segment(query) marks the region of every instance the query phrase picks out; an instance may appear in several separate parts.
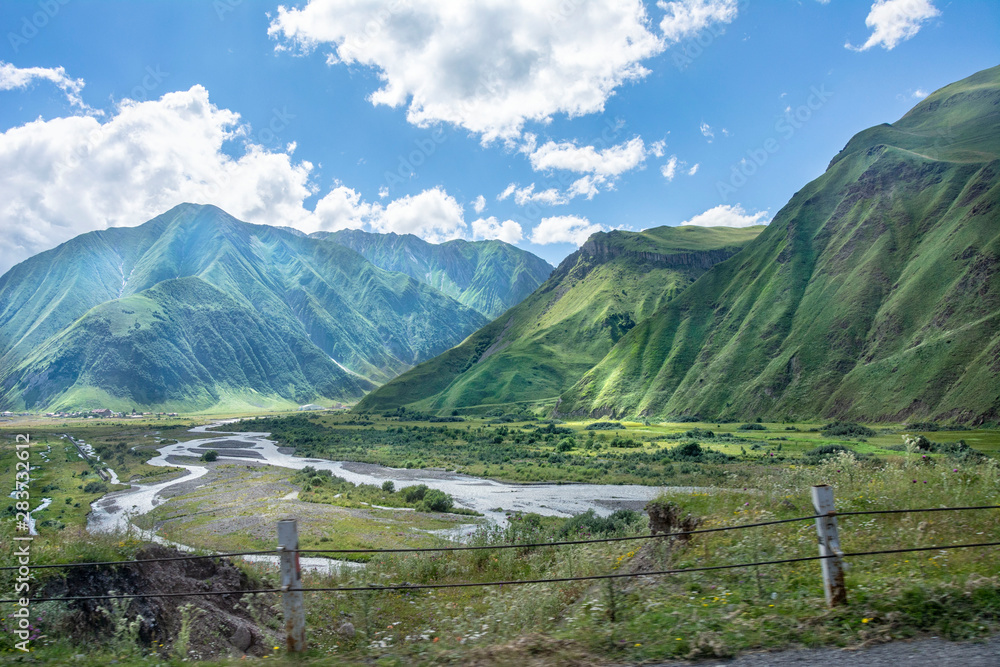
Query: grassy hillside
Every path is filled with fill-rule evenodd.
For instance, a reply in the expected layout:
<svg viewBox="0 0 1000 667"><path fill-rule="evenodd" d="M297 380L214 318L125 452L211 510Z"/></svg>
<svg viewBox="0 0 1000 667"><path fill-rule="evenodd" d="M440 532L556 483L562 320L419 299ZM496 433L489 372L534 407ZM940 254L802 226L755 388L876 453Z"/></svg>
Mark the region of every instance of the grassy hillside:
<svg viewBox="0 0 1000 667"><path fill-rule="evenodd" d="M428 285L402 274L379 269L346 247L271 227L240 222L213 206L182 205L139 227L88 233L12 268L0 281L0 403L7 408L87 407L205 409L217 404L257 406L282 405L325 399L349 401L425 359L441 353L487 322L483 316Z"/></svg>
<svg viewBox="0 0 1000 667"><path fill-rule="evenodd" d="M581 249L564 260L547 281L520 304L468 338L463 344L413 369L364 398L359 410L386 410L404 405L423 410L439 411L554 398L569 387L605 355L618 340L714 264L729 257L760 232L762 227L735 229L688 227L664 227L637 233L618 231L593 235Z"/></svg>
<svg viewBox="0 0 1000 667"><path fill-rule="evenodd" d="M715 267L657 313L630 331L593 370L562 396L562 413L666 416L698 415L710 418L777 419L811 416L846 417L859 420L954 419L979 423L1000 418L1000 226L1000 68L992 68L934 93L894 124L874 127L855 136L831 163L827 172L797 193L760 235L739 255Z"/></svg>
<svg viewBox="0 0 1000 667"><path fill-rule="evenodd" d="M411 234L375 234L357 230L342 230L331 234L319 233L314 235L351 248L382 269L403 273L428 284L492 320L524 299L550 275L552 267L537 256L498 240L471 242L455 240L440 244L431 244Z"/></svg>

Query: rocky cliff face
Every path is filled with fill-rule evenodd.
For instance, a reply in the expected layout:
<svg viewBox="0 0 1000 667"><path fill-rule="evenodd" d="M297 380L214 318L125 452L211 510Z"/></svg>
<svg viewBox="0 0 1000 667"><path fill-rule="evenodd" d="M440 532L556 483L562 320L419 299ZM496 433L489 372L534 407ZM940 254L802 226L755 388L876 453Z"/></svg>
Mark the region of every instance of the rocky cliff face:
<svg viewBox="0 0 1000 667"><path fill-rule="evenodd" d="M737 246L706 250L683 252L662 253L649 250L641 250L625 248L611 240L604 234L595 234L578 250L578 254L591 257L599 262L603 262L619 257L628 257L661 265L666 267L683 269L687 267L706 270L719 263L728 259L741 250L741 246ZM572 254L563 263L575 264L575 259Z"/></svg>

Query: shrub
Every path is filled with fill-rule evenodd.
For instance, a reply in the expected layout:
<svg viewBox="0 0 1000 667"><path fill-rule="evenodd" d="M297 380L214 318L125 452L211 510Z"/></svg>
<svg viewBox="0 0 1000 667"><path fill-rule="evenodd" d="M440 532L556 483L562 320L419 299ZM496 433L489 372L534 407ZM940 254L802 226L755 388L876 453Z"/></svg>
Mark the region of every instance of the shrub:
<svg viewBox="0 0 1000 667"><path fill-rule="evenodd" d="M83 489L84 492L89 494L92 493L103 493L107 492L108 488L106 484L102 482L98 481L91 481L86 484Z"/></svg>
<svg viewBox="0 0 1000 667"><path fill-rule="evenodd" d="M616 534L625 532L643 516L638 512L626 509L617 510L607 517L601 517L596 515L593 508L584 513L576 515L569 519L563 524L558 533L560 537L576 534L585 533L598 536Z"/></svg>
<svg viewBox="0 0 1000 667"><path fill-rule="evenodd" d="M833 436L857 438L865 437L871 437L875 435L875 431L855 423L838 421L824 426L821 431L824 436Z"/></svg>
<svg viewBox="0 0 1000 667"><path fill-rule="evenodd" d="M425 484L420 484L417 485L405 487L399 491L406 503L415 503L424 499L429 489Z"/></svg>
<svg viewBox="0 0 1000 667"><path fill-rule="evenodd" d="M557 446L557 451L561 452L565 452L574 449L576 444L574 440L570 438L565 438L559 442Z"/></svg>
<svg viewBox="0 0 1000 667"><path fill-rule="evenodd" d="M452 497L444 492L437 489L427 489L423 495L423 498L417 508L423 511L436 512L447 512L453 508L453 501Z"/></svg>
<svg viewBox="0 0 1000 667"><path fill-rule="evenodd" d="M850 448L839 444L827 444L814 448L803 453L803 458L810 463L818 463L823 460L839 454L841 452L854 452Z"/></svg>
<svg viewBox="0 0 1000 667"><path fill-rule="evenodd" d="M390 480L385 480L381 486L382 490L388 493L394 493L395 489L394 481Z"/></svg>
<svg viewBox="0 0 1000 667"><path fill-rule="evenodd" d="M598 430L620 430L625 428L620 422L612 422L595 422L585 427L585 430L589 430L593 431Z"/></svg>
<svg viewBox="0 0 1000 667"><path fill-rule="evenodd" d="M713 431L699 428L695 428L685 432L683 437L694 439L700 438L703 439L714 439L715 435Z"/></svg>
<svg viewBox="0 0 1000 667"><path fill-rule="evenodd" d="M208 450L202 454L200 458L202 461L211 462L218 460L218 452L214 450Z"/></svg>
<svg viewBox="0 0 1000 667"><path fill-rule="evenodd" d="M766 430L766 427L759 423L745 423L737 427L737 430L749 431L750 430Z"/></svg>

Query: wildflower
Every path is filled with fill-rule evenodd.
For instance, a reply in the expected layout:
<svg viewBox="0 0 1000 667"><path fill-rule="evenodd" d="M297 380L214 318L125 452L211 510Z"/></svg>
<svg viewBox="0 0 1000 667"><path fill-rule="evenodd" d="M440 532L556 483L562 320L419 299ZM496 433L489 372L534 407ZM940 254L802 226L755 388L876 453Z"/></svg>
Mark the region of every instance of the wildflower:
<svg viewBox="0 0 1000 667"><path fill-rule="evenodd" d="M863 618L862 621L862 623L867 624L872 619L868 618Z"/></svg>
<svg viewBox="0 0 1000 667"><path fill-rule="evenodd" d="M633 646L636 647L641 647L642 645L641 643L637 643Z"/></svg>

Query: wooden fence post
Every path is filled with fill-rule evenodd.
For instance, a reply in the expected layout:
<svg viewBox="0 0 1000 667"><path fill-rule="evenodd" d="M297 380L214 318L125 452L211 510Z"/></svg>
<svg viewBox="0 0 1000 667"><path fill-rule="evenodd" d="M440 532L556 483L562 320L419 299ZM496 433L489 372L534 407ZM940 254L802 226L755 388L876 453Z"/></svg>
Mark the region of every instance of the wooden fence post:
<svg viewBox="0 0 1000 667"><path fill-rule="evenodd" d="M301 572L298 549L297 521L293 519L278 521L278 541L279 545L282 598L287 650L294 653L305 651L306 646L305 635L305 618L303 596L301 589Z"/></svg>
<svg viewBox="0 0 1000 667"><path fill-rule="evenodd" d="M818 536L820 556L828 556L821 561L825 594L828 605L832 607L846 602L846 591L843 566L841 557L843 553L840 547L834 501L834 490L828 485L818 485L811 488L812 501L816 515L816 525Z"/></svg>

